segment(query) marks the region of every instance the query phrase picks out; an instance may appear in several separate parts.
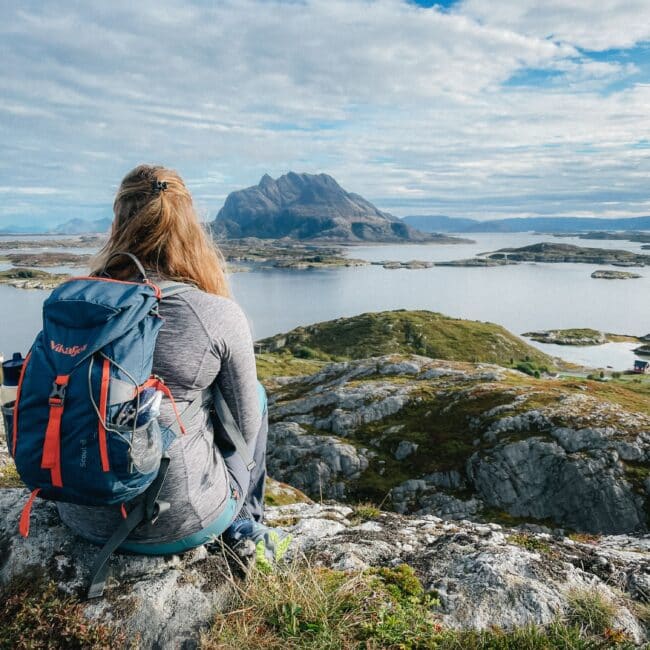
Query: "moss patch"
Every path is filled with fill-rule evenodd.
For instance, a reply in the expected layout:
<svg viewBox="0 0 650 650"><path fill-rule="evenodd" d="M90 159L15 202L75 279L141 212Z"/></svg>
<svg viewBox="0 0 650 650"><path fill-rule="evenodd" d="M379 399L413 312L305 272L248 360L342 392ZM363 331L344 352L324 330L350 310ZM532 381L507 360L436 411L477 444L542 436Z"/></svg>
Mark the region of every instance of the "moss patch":
<svg viewBox="0 0 650 650"><path fill-rule="evenodd" d="M17 488L24 487L24 483L21 480L17 472L15 465L13 461L9 461L4 465L0 466L0 488Z"/></svg>
<svg viewBox="0 0 650 650"><path fill-rule="evenodd" d="M537 537L523 533L519 533L508 536L507 541L510 543L521 547L533 552L537 552L543 554L551 554L553 550L549 543Z"/></svg>
<svg viewBox="0 0 650 650"><path fill-rule="evenodd" d="M301 491L287 484L268 478L266 483L265 504L271 506L280 506L298 503L311 503L311 499Z"/></svg>

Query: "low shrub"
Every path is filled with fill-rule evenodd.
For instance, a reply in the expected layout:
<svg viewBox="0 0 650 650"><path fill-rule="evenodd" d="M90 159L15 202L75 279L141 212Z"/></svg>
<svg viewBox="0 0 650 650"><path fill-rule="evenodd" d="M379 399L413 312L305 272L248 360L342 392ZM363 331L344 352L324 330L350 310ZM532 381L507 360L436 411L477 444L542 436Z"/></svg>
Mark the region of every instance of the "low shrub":
<svg viewBox="0 0 650 650"><path fill-rule="evenodd" d="M0 650L27 650L42 648L71 650L93 648L128 648L125 634L108 625L89 620L84 616L82 606L75 598L60 592L53 582L32 572L16 578L0 591Z"/></svg>

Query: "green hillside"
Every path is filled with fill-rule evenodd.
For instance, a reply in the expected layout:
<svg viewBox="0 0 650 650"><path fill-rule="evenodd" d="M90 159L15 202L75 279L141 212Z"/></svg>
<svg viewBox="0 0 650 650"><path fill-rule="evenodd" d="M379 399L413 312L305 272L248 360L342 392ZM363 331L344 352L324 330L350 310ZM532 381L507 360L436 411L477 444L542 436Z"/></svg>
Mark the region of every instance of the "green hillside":
<svg viewBox="0 0 650 650"><path fill-rule="evenodd" d="M264 353L280 353L300 358L326 361L354 359L398 353L406 354L413 353L434 358L458 361L495 363L506 366L521 366L529 371L554 367L552 358L534 348L499 325L490 323L450 318L436 312L399 310L364 314L349 318L342 318L295 329L287 333L264 339L258 343Z"/></svg>

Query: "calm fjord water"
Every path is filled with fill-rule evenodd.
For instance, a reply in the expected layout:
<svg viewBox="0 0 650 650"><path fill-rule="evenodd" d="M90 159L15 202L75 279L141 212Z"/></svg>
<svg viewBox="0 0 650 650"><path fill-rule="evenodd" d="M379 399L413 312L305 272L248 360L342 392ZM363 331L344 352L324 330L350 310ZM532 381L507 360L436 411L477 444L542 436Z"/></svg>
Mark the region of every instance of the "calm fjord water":
<svg viewBox="0 0 650 650"><path fill-rule="evenodd" d="M385 270L380 266L304 271L269 270L234 274L231 279L234 294L250 318L255 338L260 338L302 325L365 312L392 309L428 309L456 317L495 322L518 334L536 329L590 327L610 332L643 335L650 332L650 268L635 269L643 278L624 281L592 280L590 276L594 269L610 267L578 264L522 264L512 266L488 268L436 267L422 270ZM475 244L449 245L392 245L351 247L348 256L370 260L412 260L439 261L465 258L504 247L517 247L540 241L562 242L601 248L618 248L641 252L640 244L630 242L576 240L527 234L472 234ZM0 319L0 351L6 354L16 350L26 351L40 327L41 304L49 292L17 290L0 285L2 308ZM546 352L588 365L628 368L632 362L631 345L620 344L587 348L540 345Z"/></svg>

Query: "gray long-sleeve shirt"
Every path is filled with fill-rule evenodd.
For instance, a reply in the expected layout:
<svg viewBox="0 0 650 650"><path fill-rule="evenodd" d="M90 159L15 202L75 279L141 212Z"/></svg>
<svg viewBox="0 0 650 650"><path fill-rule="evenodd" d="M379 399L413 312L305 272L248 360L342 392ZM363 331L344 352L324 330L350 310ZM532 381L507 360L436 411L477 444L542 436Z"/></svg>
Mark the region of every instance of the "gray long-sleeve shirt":
<svg viewBox="0 0 650 650"><path fill-rule="evenodd" d="M160 313L164 320L155 348L153 372L161 377L170 388L180 411L216 381L246 440L250 441L257 435L261 422L254 353L249 325L240 307L231 300L192 288L182 293L162 299ZM229 483L222 458L213 441L213 428L207 408L200 411L186 426L186 434L178 437L168 450L171 459L168 473L159 498L170 503L170 509L162 514L154 526L140 526L129 539L154 543L174 541L199 531L213 522L221 513L230 494ZM99 543L108 538L120 522L119 508L100 508L58 503L61 519L78 534ZM159 422L163 425L171 425L175 420L171 404L164 399Z"/></svg>

